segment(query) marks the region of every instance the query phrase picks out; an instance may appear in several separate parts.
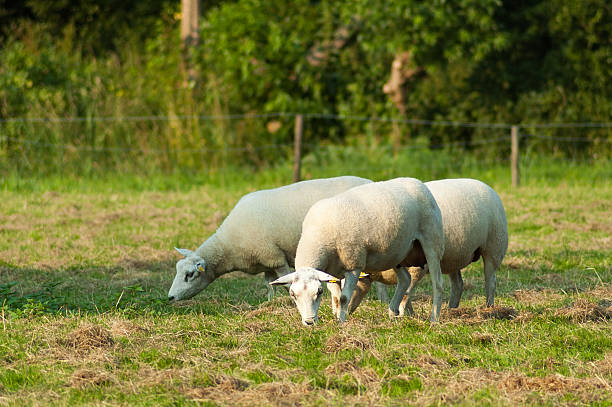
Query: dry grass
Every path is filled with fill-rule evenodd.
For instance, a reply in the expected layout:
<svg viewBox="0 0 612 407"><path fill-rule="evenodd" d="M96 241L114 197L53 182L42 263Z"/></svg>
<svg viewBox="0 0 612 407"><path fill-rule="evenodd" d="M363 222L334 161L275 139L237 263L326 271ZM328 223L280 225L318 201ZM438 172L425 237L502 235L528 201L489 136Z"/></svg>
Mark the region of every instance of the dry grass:
<svg viewBox="0 0 612 407"><path fill-rule="evenodd" d="M440 318L443 323L454 324L479 324L487 320L493 319L500 320L511 320L517 317L519 314L516 309L509 307L498 306L482 308L470 308L461 306L457 308L450 308L443 309Z"/></svg>
<svg viewBox="0 0 612 407"><path fill-rule="evenodd" d="M511 294L516 300L522 304L531 306L538 305L549 304L549 303L561 300L563 297L562 295L550 289L539 289L541 290L533 289L519 289L521 290L516 290Z"/></svg>
<svg viewBox="0 0 612 407"><path fill-rule="evenodd" d="M109 330L101 326L88 323L86 323L70 333L66 339L62 338L58 340L61 345L77 351L88 351L100 348L105 348L110 347L114 344L114 340Z"/></svg>
<svg viewBox="0 0 612 407"><path fill-rule="evenodd" d="M0 266L0 284L17 280L16 293L36 293L48 281L60 281L40 302L65 295L77 304L64 313L49 309L16 315L9 313L16 308L4 307L0 316L0 405L66 405L69 399L75 405L205 404L226 405L357 405L368 406L452 404L529 405L587 405L612 399L612 345L608 336L612 301L610 236L612 208L608 200L562 188L526 188L502 191L511 230L510 250L498 275L499 285L495 308L484 308L481 265L477 262L466 275L464 296L458 309L442 308L441 324L430 325L431 296L425 280L414 301L416 317L388 320L383 304L368 300L341 326L332 320L328 302L321 307L321 324L314 328L303 327L291 299L284 294L267 303L262 279L233 275L220 279L202 294L182 304L170 306L163 301L173 274L175 256L171 246L195 247L214 230L239 194L211 195L203 188L187 193L155 193L6 195L6 212L0 213L0 259L10 259L10 264Z"/></svg>
<svg viewBox="0 0 612 407"><path fill-rule="evenodd" d="M328 338L323 349L328 353L332 353L344 350L353 350L357 349L362 350L367 350L372 348L372 341L370 338L357 335L353 333L348 333L344 331L341 331Z"/></svg>
<svg viewBox="0 0 612 407"><path fill-rule="evenodd" d="M377 373L370 367L361 367L352 361L341 361L329 365L324 371L326 376L331 377L343 377L348 374L353 379L360 385L362 384L370 387L375 383L380 384L381 379Z"/></svg>
<svg viewBox="0 0 612 407"><path fill-rule="evenodd" d="M605 380L600 377L582 378L568 377L556 374L539 377L532 377L516 372L497 372L481 368L475 368L458 371L451 376L442 379L435 377L425 377L424 390L416 397L416 405L427 405L439 403L448 404L460 403L471 395L485 389L493 389L492 398L504 404L530 403L556 400L556 404L567 404L560 398L564 395L570 395L586 403L606 400L612 389L609 380ZM438 388L444 386L443 394L435 394L427 389Z"/></svg>
<svg viewBox="0 0 612 407"><path fill-rule="evenodd" d="M559 309L555 311L555 315L569 319L575 322L583 323L589 321L596 321L594 322L609 320L612 316L612 303L608 302L602 303L602 305L592 303L591 301L584 299L576 299L571 306Z"/></svg>
<svg viewBox="0 0 612 407"><path fill-rule="evenodd" d="M264 383L254 386L250 386L248 382L238 378L225 375L221 375L214 379L214 385L202 387L187 387L182 390L192 399L198 401L212 401L221 405L261 405L290 406L301 405L305 397L312 392L312 388L307 384L300 384L289 382L284 382Z"/></svg>
<svg viewBox="0 0 612 407"><path fill-rule="evenodd" d="M106 372L98 370L83 368L75 371L72 375L70 379L70 385L74 387L100 386L105 385L116 383L116 379L115 379L110 375Z"/></svg>

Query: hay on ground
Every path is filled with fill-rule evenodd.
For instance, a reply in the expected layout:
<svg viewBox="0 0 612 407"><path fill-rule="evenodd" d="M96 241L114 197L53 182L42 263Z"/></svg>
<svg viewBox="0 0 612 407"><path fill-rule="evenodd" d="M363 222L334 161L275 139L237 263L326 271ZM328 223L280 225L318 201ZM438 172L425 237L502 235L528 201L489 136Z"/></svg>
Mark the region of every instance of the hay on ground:
<svg viewBox="0 0 612 407"><path fill-rule="evenodd" d="M575 322L579 322L582 323L590 321L597 322L604 321L612 318L612 304L605 302L600 302L600 304L595 304L585 299L576 299L572 306L559 309L555 312L555 316L563 317Z"/></svg>
<svg viewBox="0 0 612 407"><path fill-rule="evenodd" d="M107 372L90 369L83 368L75 371L72 375L70 379L70 385L73 387L79 387L79 388L91 386L99 386L106 385L114 383L113 379Z"/></svg>
<svg viewBox="0 0 612 407"><path fill-rule="evenodd" d="M94 349L113 346L114 342L113 338L108 330L102 326L90 324L84 324L70 333L68 337L59 341L63 345L72 348L76 350L87 351Z"/></svg>
<svg viewBox="0 0 612 407"><path fill-rule="evenodd" d="M564 297L550 289L529 289L527 290L523 289L515 290L512 295L514 298L522 304L531 306L536 305L540 305L549 303L553 301L557 301Z"/></svg>
<svg viewBox="0 0 612 407"><path fill-rule="evenodd" d="M516 318L519 314L515 309L510 307L494 306L495 307L479 308L469 308L463 307L447 309L443 309L443 314L440 319L443 323L449 322L450 323L473 324L480 323L488 319L509 320Z"/></svg>
<svg viewBox="0 0 612 407"><path fill-rule="evenodd" d="M343 332L339 332L329 337L324 347L324 351L328 353L332 353L337 352L343 350L353 350L357 349L366 350L370 349L372 346L372 342L369 338L361 336L355 334L351 334Z"/></svg>

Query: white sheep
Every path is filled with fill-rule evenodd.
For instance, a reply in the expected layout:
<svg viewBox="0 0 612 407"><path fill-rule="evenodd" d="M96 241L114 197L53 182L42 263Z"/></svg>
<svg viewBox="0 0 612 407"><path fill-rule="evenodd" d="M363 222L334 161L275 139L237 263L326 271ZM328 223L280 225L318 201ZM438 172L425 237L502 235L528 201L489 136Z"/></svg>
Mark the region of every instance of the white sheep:
<svg viewBox="0 0 612 407"><path fill-rule="evenodd" d="M351 176L303 181L274 189L262 190L247 194L241 198L214 234L207 239L195 252L187 249L175 249L185 257L176 263L176 275L168 294L169 301L173 301L191 298L205 288L218 277L231 271L241 271L251 274L264 273L267 282L290 272L301 232L302 222L309 208L318 200L332 196L358 185L373 182L367 179ZM274 294L269 286L268 299Z"/></svg>
<svg viewBox="0 0 612 407"><path fill-rule="evenodd" d="M486 304L489 308L494 305L496 281L495 275L505 255L508 244L508 231L505 211L501 200L496 192L483 182L472 179L447 179L424 183L433 195L441 211L445 238L445 251L441 261L442 273L449 275L451 283L450 308L458 307L463 290L463 282L460 270L482 257L484 265ZM408 313L413 312L410 300L411 293L418 282L427 272L427 266L423 268L410 267L411 282L400 308L405 308ZM349 312L353 311L367 292L369 280L360 281L360 286L351 300ZM377 279L390 285L396 282L392 274L387 273L385 277Z"/></svg>
<svg viewBox="0 0 612 407"><path fill-rule="evenodd" d="M341 278L345 279L339 302L341 307L336 315L341 322L345 322L348 303L347 299L351 298L361 272L371 273L394 268L399 282L388 309L391 315L399 314L399 305L410 282L408 271L400 266L429 265L434 291L432 321L438 321L442 297L442 279L440 269L440 260L444 251L444 241L440 211L431 193L423 183L413 178L398 178L392 180L361 185L330 198L322 200L313 205L305 217L295 259L296 271L275 280L271 284L290 284L290 294L296 303L304 324L309 325L316 323L322 292L321 282Z"/></svg>

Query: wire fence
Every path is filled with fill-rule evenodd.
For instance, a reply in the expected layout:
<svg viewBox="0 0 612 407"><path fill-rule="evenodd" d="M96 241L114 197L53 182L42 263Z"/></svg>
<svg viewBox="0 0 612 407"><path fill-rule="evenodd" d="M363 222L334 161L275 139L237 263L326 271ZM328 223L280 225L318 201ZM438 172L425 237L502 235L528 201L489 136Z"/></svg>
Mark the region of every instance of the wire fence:
<svg viewBox="0 0 612 407"><path fill-rule="evenodd" d="M321 119L328 120L374 122L427 126L454 127L492 129L511 129L515 127L519 129L600 128L612 128L612 122L535 123L510 124L506 123L487 123L409 119L309 113L276 112L261 114L193 115L177 115L169 116L165 115L133 116L77 117L40 117L0 118L0 123L70 123L103 122L166 122L190 120L212 121L219 120L287 118L294 118L300 115L305 119ZM228 151L257 151L293 147L293 143L285 143L265 144L246 147L233 147L188 149L172 148L147 148L87 146L62 143L51 143L38 140L5 136L0 136L0 141L7 141L50 148L97 152L145 152L151 154L163 154L171 151L179 153L184 152L200 152L204 153ZM423 144L403 144L397 148L403 149L438 149L450 147L463 147L496 143L506 140L510 140L510 134L483 140L463 141ZM541 140L575 142L590 142L592 138L584 137L546 136L529 133L521 133L520 138L532 138ZM599 140L604 143L612 143L612 138ZM311 143L303 143L308 147L316 147Z"/></svg>
<svg viewBox="0 0 612 407"><path fill-rule="evenodd" d="M301 116L305 119L320 119L350 121L358 121L379 122L431 126L482 128L494 128L509 129L515 126L522 128L612 128L612 122L584 122L544 123L488 123L410 119L328 114L319 113L273 112L271 113L255 113L216 115L174 115L112 116L64 117L36 117L0 118L0 123L67 123L90 122L106 122L129 121L135 122L154 121L203 120L201 121L267 118L290 117Z"/></svg>
<svg viewBox="0 0 612 407"><path fill-rule="evenodd" d="M428 120L313 113L275 112L261 114L257 113L217 115L163 115L60 117L26 117L0 118L0 130L2 126L53 125L75 124L86 125L96 123L125 123L188 122L192 121L207 122L234 121L244 120L294 119L296 124L296 138L291 142L266 143L252 142L234 145L222 141L221 146L209 147L198 146L198 134L193 138L195 147L185 148L175 145L158 146L153 141L147 145L128 146L111 143L116 145L96 145L99 141L86 143L82 140L66 140L62 137L48 137L42 132L22 132L31 137L19 137L19 131L13 131L10 135L0 134L0 151L9 144L13 145L23 145L24 149L53 150L61 153L61 159L65 161L65 153L99 153L153 156L188 154L244 153L249 154L278 150L288 151L295 150L295 180L299 179L301 155L302 148L315 149L321 145L315 142L302 142L302 136L297 137L297 118L301 127L304 120L327 120L345 123L351 122L383 123L396 125L495 130L493 134L487 134L479 138L472 138L457 140L437 140L433 138L425 141L403 138L394 147L394 151L411 150L437 150L459 148L472 148L504 143L512 149L512 171L518 173L519 140L526 141L530 139L539 142L555 145L559 143L594 143L594 137L585 137L537 134L548 129L556 129L562 131L566 129L577 129L604 130L605 136L596 138L597 145L609 146L612 142L609 131L612 127L612 122L601 122L503 123L465 122L449 120Z"/></svg>

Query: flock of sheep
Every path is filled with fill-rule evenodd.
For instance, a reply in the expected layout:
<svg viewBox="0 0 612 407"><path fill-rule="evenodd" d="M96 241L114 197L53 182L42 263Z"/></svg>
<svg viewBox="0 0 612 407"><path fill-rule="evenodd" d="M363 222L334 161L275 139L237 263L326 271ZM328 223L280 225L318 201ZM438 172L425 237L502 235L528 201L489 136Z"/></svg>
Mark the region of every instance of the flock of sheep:
<svg viewBox="0 0 612 407"><path fill-rule="evenodd" d="M257 191L242 197L214 234L195 250L176 249L185 257L177 262L175 278L168 294L170 302L187 299L199 293L218 277L231 271L241 271L253 274L263 272L269 285L268 299L273 298L275 285L287 286L305 325L315 325L323 292L322 282L326 282L332 298L332 311L341 323L345 321L347 314L355 310L369 289L372 282L397 285L389 306L389 316L412 314L410 296L416 284L425 274L430 273L433 290L432 322L438 321L442 302L443 283L442 274L447 274L451 282L450 308L457 307L463 291L461 269L483 257L487 306L493 306L496 282L495 275L506 253L508 242L507 220L502 203L496 192L487 185L474 179L448 179L423 183L415 178L399 178L378 182L352 176L304 181L273 189Z"/></svg>

